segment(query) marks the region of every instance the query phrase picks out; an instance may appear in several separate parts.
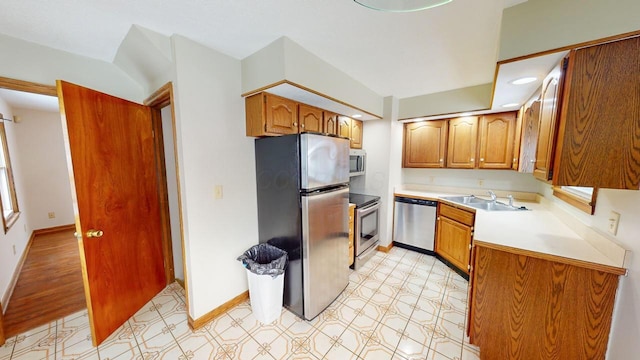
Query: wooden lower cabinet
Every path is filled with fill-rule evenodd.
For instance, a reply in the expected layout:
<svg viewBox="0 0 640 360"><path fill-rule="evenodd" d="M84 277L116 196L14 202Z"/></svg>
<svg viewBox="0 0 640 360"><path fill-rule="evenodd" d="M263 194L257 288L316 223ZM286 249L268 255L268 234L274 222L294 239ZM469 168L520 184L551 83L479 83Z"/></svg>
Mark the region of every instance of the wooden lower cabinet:
<svg viewBox="0 0 640 360"><path fill-rule="evenodd" d="M353 265L355 257L353 256L355 255L354 250L354 228L355 208L355 204L350 204L349 207L349 223L348 227L349 231L349 266Z"/></svg>
<svg viewBox="0 0 640 360"><path fill-rule="evenodd" d="M620 273L616 274L597 267L595 269L527 255L510 248L502 249L496 245L476 241L474 248L474 263L471 276L472 283L469 317L469 330L470 342L480 347L480 359L604 359L608 342L615 296Z"/></svg>
<svg viewBox="0 0 640 360"><path fill-rule="evenodd" d="M475 214L440 202L438 206L437 227L435 246L435 252L462 272L468 275L469 273L470 256L473 233L473 227Z"/></svg>

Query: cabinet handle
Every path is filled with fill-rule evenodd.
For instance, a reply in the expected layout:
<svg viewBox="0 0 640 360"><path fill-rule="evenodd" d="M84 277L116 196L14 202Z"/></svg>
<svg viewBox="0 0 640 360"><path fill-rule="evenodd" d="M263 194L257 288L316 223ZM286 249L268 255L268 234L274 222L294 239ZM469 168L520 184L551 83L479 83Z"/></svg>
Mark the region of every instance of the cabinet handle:
<svg viewBox="0 0 640 360"><path fill-rule="evenodd" d="M470 243L469 245L469 250L473 249L472 248L472 246Z"/></svg>
<svg viewBox="0 0 640 360"><path fill-rule="evenodd" d="M298 126L298 124L299 123L295 122L294 121L293 126Z"/></svg>
<svg viewBox="0 0 640 360"><path fill-rule="evenodd" d="M443 162L443 159L440 159L439 162Z"/></svg>
<svg viewBox="0 0 640 360"><path fill-rule="evenodd" d="M536 161L537 160L534 159L530 160L530 163L535 163Z"/></svg>
<svg viewBox="0 0 640 360"><path fill-rule="evenodd" d="M472 158L471 157L470 162L474 162L474 158Z"/></svg>
<svg viewBox="0 0 640 360"><path fill-rule="evenodd" d="M440 221L440 217L437 217L437 220Z"/></svg>
<svg viewBox="0 0 640 360"><path fill-rule="evenodd" d="M303 128L305 127L305 124L303 124L299 125Z"/></svg>
<svg viewBox="0 0 640 360"><path fill-rule="evenodd" d="M480 158L480 161L483 162L484 162L484 158Z"/></svg>

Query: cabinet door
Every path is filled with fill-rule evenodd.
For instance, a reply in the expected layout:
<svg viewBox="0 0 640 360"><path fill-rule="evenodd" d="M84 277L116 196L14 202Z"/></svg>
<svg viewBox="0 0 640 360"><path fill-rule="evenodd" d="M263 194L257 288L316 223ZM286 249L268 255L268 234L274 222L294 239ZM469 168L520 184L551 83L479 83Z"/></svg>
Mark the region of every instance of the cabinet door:
<svg viewBox="0 0 640 360"><path fill-rule="evenodd" d="M300 132L306 131L317 132L322 132L323 122L323 113L321 109L310 106L303 104L298 104L299 114L299 128Z"/></svg>
<svg viewBox="0 0 640 360"><path fill-rule="evenodd" d="M443 216L438 217L438 225L436 242L437 244L437 253L459 269L468 274L469 273L470 247L472 235L471 234L471 227L460 223Z"/></svg>
<svg viewBox="0 0 640 360"><path fill-rule="evenodd" d="M511 169L513 161L513 154L516 119L517 112L507 112L502 113L483 115L480 122L480 139L479 160L478 167L484 169Z"/></svg>
<svg viewBox="0 0 640 360"><path fill-rule="evenodd" d="M295 101L268 94L264 94L265 97L266 133L283 134L293 134L298 133L298 117L297 104Z"/></svg>
<svg viewBox="0 0 640 360"><path fill-rule="evenodd" d="M466 117L453 119L449 121L448 151L447 158L447 167L452 168L475 168L475 161L478 126L478 117L471 117Z"/></svg>
<svg viewBox="0 0 640 360"><path fill-rule="evenodd" d="M403 167L408 168L441 168L445 167L445 158L447 127L447 120L438 120L436 121L427 121L412 123L405 123L404 128Z"/></svg>
<svg viewBox="0 0 640 360"><path fill-rule="evenodd" d="M351 119L348 117L343 116L339 116L338 119L338 131L337 135L343 137L351 139Z"/></svg>
<svg viewBox="0 0 640 360"><path fill-rule="evenodd" d="M550 180L552 176L553 163L553 159L557 134L557 123L558 105L562 78L561 76L560 65L544 80L541 96L542 102L541 101L540 117L538 129L538 135L534 171L534 176L539 179L545 181Z"/></svg>
<svg viewBox="0 0 640 360"><path fill-rule="evenodd" d="M338 115L334 113L328 112L324 111L326 112L323 112L323 131L328 134L337 135L338 135Z"/></svg>
<svg viewBox="0 0 640 360"><path fill-rule="evenodd" d="M541 100L539 99L533 101L531 105L525 109L523 117L522 128L522 133L520 143L521 147L519 165L518 171L526 173L533 173L534 169L537 143Z"/></svg>
<svg viewBox="0 0 640 360"><path fill-rule="evenodd" d="M363 129L363 122L359 120L357 120L351 119L351 136L350 147L356 149L362 149Z"/></svg>
<svg viewBox="0 0 640 360"><path fill-rule="evenodd" d="M557 172L554 176L554 185L561 185L629 189L640 189L640 37L636 37L580 49L571 54L567 85L566 97L561 114L563 134L559 135Z"/></svg>

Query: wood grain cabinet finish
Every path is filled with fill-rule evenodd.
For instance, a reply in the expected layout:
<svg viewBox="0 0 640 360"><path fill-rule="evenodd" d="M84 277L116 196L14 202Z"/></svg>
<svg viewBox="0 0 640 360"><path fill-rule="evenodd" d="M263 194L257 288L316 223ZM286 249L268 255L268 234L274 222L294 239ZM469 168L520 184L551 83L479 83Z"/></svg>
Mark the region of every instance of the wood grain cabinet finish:
<svg viewBox="0 0 640 360"><path fill-rule="evenodd" d="M447 120L437 120L435 121L426 121L404 124L403 168L445 168L445 163L447 131Z"/></svg>
<svg viewBox="0 0 640 360"><path fill-rule="evenodd" d="M515 112L506 112L504 113L490 114L482 116L480 122L480 133L479 156L478 168L483 169L511 169L514 162L516 162L514 155L515 130L517 117Z"/></svg>
<svg viewBox="0 0 640 360"><path fill-rule="evenodd" d="M329 134L334 135L338 135L338 115L334 113L325 111L323 113L323 132Z"/></svg>
<svg viewBox="0 0 640 360"><path fill-rule="evenodd" d="M267 93L259 93L245 98L246 124L246 136L272 136L298 133L298 105L295 101L277 96Z"/></svg>
<svg viewBox="0 0 640 360"><path fill-rule="evenodd" d="M468 117L457 118L449 120L448 148L447 155L447 168L466 168L471 169L476 167L476 150L478 127L478 116L470 116Z"/></svg>
<svg viewBox="0 0 640 360"><path fill-rule="evenodd" d="M443 203L439 203L438 210L435 252L464 273L469 274L471 247L473 233L474 213L450 206Z"/></svg>
<svg viewBox="0 0 640 360"><path fill-rule="evenodd" d="M303 104L298 105L299 132L309 131L312 132L323 132L323 113L322 109Z"/></svg>
<svg viewBox="0 0 640 360"><path fill-rule="evenodd" d="M351 136L351 118L344 116L338 116L338 126L337 135L341 137L349 138L350 140Z"/></svg>
<svg viewBox="0 0 640 360"><path fill-rule="evenodd" d="M354 149L362 149L363 131L363 122L359 120L351 119L350 121L351 125L350 136L350 147Z"/></svg>
<svg viewBox="0 0 640 360"><path fill-rule="evenodd" d="M559 65L544 79L541 96L540 115L538 126L538 136L536 148L536 152L533 175L537 178L544 181L552 180L553 172L553 161L558 130L558 119L559 105L564 78L564 71L561 71L562 65Z"/></svg>
<svg viewBox="0 0 640 360"><path fill-rule="evenodd" d="M533 173L534 169L537 143L538 133L538 125L540 114L540 108L541 100L539 99L534 101L524 110L522 122L522 127L520 139L519 167L515 170L526 173Z"/></svg>
<svg viewBox="0 0 640 360"><path fill-rule="evenodd" d="M561 114L561 126L557 149L558 157L553 181L555 185L581 186L626 189L640 189L640 36L626 39L579 49L570 53L565 93Z"/></svg>
<svg viewBox="0 0 640 360"><path fill-rule="evenodd" d="M476 244L474 250L474 264L472 274L472 290L470 313L470 342L480 347L480 359L604 359L609 336L615 295L618 284L618 275L606 272L490 248Z"/></svg>

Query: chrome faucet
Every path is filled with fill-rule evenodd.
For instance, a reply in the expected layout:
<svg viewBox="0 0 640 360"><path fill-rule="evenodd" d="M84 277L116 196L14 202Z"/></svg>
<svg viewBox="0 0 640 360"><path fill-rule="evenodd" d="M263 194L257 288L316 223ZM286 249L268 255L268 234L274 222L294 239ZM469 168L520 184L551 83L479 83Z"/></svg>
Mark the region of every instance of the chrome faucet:
<svg viewBox="0 0 640 360"><path fill-rule="evenodd" d="M508 197L509 202L508 205L512 207L513 207L513 199L514 201L513 195L509 194Z"/></svg>
<svg viewBox="0 0 640 360"><path fill-rule="evenodd" d="M497 198L496 194L491 190L489 190L488 193L490 196L493 202L495 202Z"/></svg>

